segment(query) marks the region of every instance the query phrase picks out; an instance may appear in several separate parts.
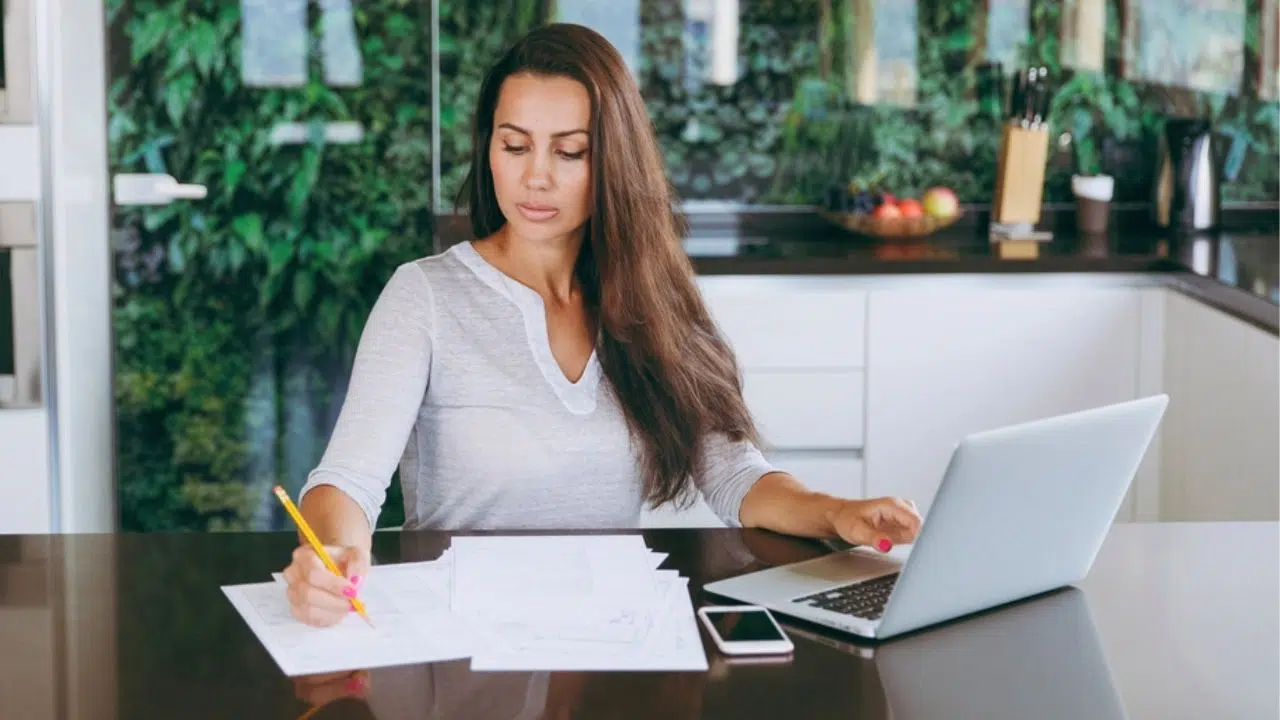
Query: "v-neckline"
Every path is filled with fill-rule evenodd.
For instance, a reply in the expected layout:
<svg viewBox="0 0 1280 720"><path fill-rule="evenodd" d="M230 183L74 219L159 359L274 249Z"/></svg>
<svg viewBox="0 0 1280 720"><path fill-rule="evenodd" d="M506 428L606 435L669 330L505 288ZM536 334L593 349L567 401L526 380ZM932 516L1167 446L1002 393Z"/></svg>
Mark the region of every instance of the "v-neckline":
<svg viewBox="0 0 1280 720"><path fill-rule="evenodd" d="M521 313L525 327L527 344L541 373L567 409L577 414L585 414L594 411L601 372L594 345L580 376L576 382L570 380L556 359L551 347L544 300L538 292L511 277L483 257L470 240L454 246L459 258L488 286L512 302Z"/></svg>

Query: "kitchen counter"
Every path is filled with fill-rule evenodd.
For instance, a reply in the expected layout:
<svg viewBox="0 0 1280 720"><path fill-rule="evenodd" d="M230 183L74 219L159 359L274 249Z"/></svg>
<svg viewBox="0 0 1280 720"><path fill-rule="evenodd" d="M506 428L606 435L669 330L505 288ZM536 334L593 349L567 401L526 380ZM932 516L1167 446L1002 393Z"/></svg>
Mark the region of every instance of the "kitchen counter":
<svg viewBox="0 0 1280 720"><path fill-rule="evenodd" d="M1184 237L1120 223L1110 233L1100 236L1082 236L1069 226L1055 230L1053 240L1042 244L1036 259L1003 259L989 241L982 217L972 217L944 231L919 240L882 240L855 235L835 226L811 212L780 213L692 213L687 216L690 227L685 247L700 275L841 275L892 276L930 274L972 274L976 275L1055 274L1128 276L1129 280L1166 285L1274 334L1280 334L1280 231L1275 224L1275 213L1252 213L1219 232Z"/></svg>
<svg viewBox="0 0 1280 720"><path fill-rule="evenodd" d="M1275 718L1278 711L1275 680L1280 670L1280 530L1276 523L1114 524L1085 580L1072 587L878 643L781 617L796 647L793 655L765 662L727 659L702 635L710 671L625 673L471 673L467 660L369 670L362 688L345 687L345 677L285 678L218 588L224 584L267 581L287 560L298 539L292 532L19 536L0 536L0 637L21 650L0 656L0 677L6 678L3 717L202 717L295 718L317 705L313 718L527 717L746 718L1130 718ZM663 566L687 576L694 605L724 603L701 589L709 581L823 554L822 544L756 530L646 530L647 545L669 555ZM434 559L450 544L447 533L385 531L374 536L374 554L380 564Z"/></svg>

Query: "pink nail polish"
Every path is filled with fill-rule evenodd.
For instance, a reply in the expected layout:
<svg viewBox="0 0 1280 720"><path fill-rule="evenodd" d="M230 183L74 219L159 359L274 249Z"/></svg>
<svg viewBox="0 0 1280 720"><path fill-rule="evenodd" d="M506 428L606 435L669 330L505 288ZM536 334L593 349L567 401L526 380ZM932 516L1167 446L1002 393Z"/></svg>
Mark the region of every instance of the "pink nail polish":
<svg viewBox="0 0 1280 720"><path fill-rule="evenodd" d="M355 598L357 593L356 589L354 585L348 585L343 589L342 593L345 597L350 598Z"/></svg>
<svg viewBox="0 0 1280 720"><path fill-rule="evenodd" d="M363 682L361 678L357 677L352 677L346 683L346 689L348 692L357 693L363 690Z"/></svg>
<svg viewBox="0 0 1280 720"><path fill-rule="evenodd" d="M352 577L350 581L352 586L358 589L362 582L362 576L357 575Z"/></svg>
<svg viewBox="0 0 1280 720"><path fill-rule="evenodd" d="M883 552L887 552L893 548L891 541L886 538L882 538L878 543L878 549Z"/></svg>

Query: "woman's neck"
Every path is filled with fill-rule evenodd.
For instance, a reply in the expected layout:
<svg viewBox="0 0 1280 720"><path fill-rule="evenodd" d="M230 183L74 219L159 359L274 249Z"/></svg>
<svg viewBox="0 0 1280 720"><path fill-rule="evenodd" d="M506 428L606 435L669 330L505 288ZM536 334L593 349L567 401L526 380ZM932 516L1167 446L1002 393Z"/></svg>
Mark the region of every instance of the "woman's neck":
<svg viewBox="0 0 1280 720"><path fill-rule="evenodd" d="M582 233L578 232L550 240L532 240L516 236L510 230L510 225L505 225L495 233L474 243L477 248L488 260L514 279L536 291L547 300L562 304L571 302L577 297L579 289L574 271L582 243Z"/></svg>

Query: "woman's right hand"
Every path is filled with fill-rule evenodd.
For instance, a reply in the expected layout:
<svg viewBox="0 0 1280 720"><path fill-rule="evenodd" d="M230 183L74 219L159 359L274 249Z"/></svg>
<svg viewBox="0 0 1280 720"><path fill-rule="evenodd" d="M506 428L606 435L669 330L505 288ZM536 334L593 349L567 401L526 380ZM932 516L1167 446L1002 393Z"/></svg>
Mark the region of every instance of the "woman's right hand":
<svg viewBox="0 0 1280 720"><path fill-rule="evenodd" d="M360 585L367 575L370 564L369 553L360 547L352 546L340 547L326 546L326 550L345 577L340 577L332 573L309 545L301 545L294 551L290 565L282 573L288 585L288 596L292 616L307 624L321 627L333 625L353 611L350 601L357 596Z"/></svg>

